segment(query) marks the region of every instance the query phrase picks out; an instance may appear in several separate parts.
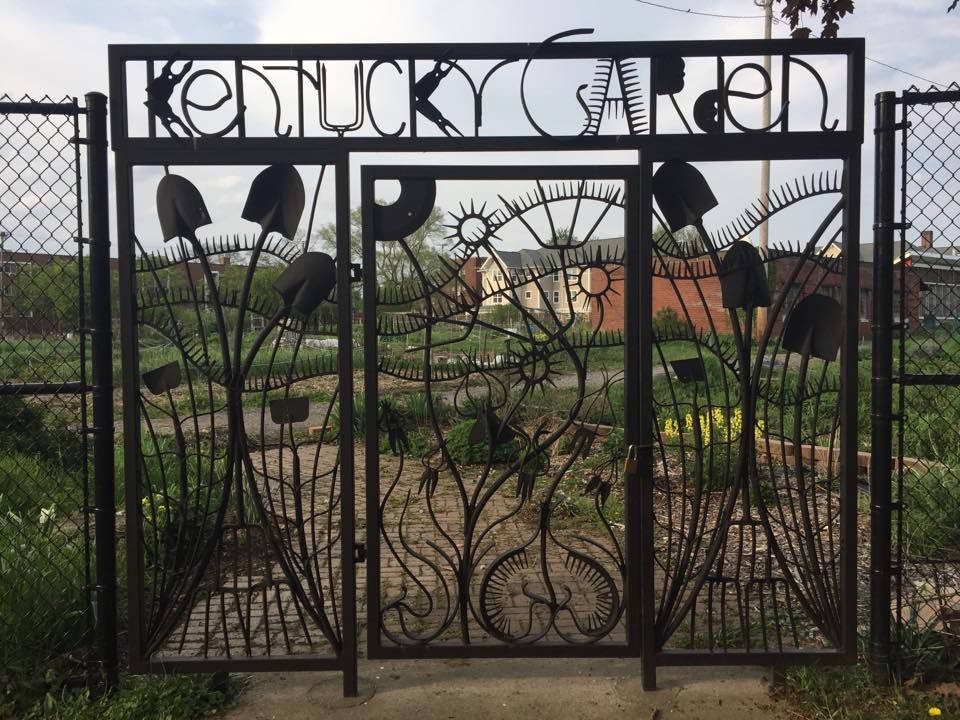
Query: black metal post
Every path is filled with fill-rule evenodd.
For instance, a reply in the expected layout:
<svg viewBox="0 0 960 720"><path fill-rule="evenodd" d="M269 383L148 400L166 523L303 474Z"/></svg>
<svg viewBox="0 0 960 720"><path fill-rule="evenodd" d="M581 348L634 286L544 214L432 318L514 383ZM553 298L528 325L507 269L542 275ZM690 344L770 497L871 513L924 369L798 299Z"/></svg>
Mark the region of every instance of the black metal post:
<svg viewBox="0 0 960 720"><path fill-rule="evenodd" d="M335 166L337 255L337 305L339 340L338 344L340 429L341 447L347 449L341 452L341 518L342 610L343 626L342 635L343 691L345 697L356 697L358 693L357 660L355 528L354 422L352 312L352 267L350 225L350 189L348 156L343 154Z"/></svg>
<svg viewBox="0 0 960 720"><path fill-rule="evenodd" d="M893 317L893 285L895 192L896 96L891 91L876 95L875 164L874 285L872 338L872 413L870 489L871 505L870 637L869 650L869 663L876 676L888 676L890 667L891 631L890 603L891 599L891 504Z"/></svg>
<svg viewBox="0 0 960 720"><path fill-rule="evenodd" d="M89 271L91 294L90 318L94 473L96 593L96 637L98 658L108 687L116 686L118 679L117 616L117 579L115 525L115 488L111 298L109 236L107 138L107 97L101 93L86 94L87 186L89 214Z"/></svg>

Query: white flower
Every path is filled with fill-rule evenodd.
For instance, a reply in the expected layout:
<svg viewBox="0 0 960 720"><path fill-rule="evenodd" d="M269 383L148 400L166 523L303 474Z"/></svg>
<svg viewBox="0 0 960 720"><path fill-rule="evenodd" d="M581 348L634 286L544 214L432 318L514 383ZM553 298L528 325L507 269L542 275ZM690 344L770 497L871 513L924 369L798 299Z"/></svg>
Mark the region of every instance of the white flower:
<svg viewBox="0 0 960 720"><path fill-rule="evenodd" d="M41 527L44 527L55 519L55 505L52 505L48 508L41 508L39 518L39 523Z"/></svg>

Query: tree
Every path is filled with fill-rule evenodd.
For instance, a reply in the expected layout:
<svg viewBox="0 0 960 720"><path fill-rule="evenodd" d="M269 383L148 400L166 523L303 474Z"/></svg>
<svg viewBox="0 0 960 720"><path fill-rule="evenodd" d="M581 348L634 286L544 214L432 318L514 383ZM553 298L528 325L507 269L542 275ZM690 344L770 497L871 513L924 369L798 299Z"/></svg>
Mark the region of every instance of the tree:
<svg viewBox="0 0 960 720"><path fill-rule="evenodd" d="M854 12L854 0L773 0L777 3L782 5L780 16L789 21L793 37L799 39L809 38L811 34L811 29L802 25L805 16L813 17L821 13L820 19L822 27L820 36L826 38L837 38L840 21L846 16ZM954 10L960 5L960 0L953 0L947 9L947 13Z"/></svg>
<svg viewBox="0 0 960 720"><path fill-rule="evenodd" d="M81 286L78 260L55 259L47 263L30 263L22 265L10 280L10 289L3 308L3 314L7 317L29 318L29 326L34 333L77 331L79 327L80 290Z"/></svg>

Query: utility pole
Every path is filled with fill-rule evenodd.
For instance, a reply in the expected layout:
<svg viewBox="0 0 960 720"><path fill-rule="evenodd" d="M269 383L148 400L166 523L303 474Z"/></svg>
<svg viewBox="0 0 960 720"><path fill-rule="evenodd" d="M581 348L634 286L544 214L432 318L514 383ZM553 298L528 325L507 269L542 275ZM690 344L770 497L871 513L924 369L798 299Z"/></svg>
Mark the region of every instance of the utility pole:
<svg viewBox="0 0 960 720"><path fill-rule="evenodd" d="M770 188L770 160L762 160L760 171L760 205L765 214L768 209L768 203ZM773 0L754 0L754 4L764 9L764 40L769 41L772 37L773 11ZM761 255L765 255L769 247L769 231L768 224L765 219L758 228L758 244ZM762 100L762 113L761 126L765 128L771 124L771 92L764 93ZM758 309L756 328L758 333L762 334L767 323L767 310L764 306ZM768 79L771 75L771 55L765 55L763 59L763 66Z"/></svg>

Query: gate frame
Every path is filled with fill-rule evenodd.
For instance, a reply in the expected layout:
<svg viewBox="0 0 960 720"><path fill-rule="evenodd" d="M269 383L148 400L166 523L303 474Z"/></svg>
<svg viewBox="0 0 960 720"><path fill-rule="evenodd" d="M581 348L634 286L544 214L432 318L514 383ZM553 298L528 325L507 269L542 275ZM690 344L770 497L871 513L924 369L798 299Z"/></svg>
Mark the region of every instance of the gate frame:
<svg viewBox="0 0 960 720"><path fill-rule="evenodd" d="M843 630L841 646L831 651L796 651L788 653L673 651L656 650L651 632L642 633L643 685L654 688L657 665L780 665L799 662L854 663L857 655L856 592L857 355L859 318L860 154L863 139L864 39L790 40L659 41L528 43L301 45L110 45L109 52L110 93L115 105L112 130L116 159L117 222L120 234L132 232L132 167L139 165L251 165L283 161L316 164L328 156L337 168L336 214L338 254L349 250L349 159L352 152L543 151L636 150L641 182L653 176L653 164L675 159L693 162L832 159L843 163L843 194L848 200L841 217L847 267L843 280L840 423L843 440L839 451L841 518L840 583ZM647 99L651 128L644 134L579 136L418 137L411 96L411 136L330 137L245 137L241 122L240 137L158 137L152 112L147 137L130 137L127 133L127 62L147 62L151 79L153 63L174 59L234 63L238 79L242 62L301 59L393 61L428 62L455 54L457 60L547 59L652 58L663 56L699 58L830 55L847 59L845 130L794 132L784 125L776 131L711 134L657 134L657 94L651 91ZM271 658L159 662L139 660L141 603L138 581L141 568L137 551L131 549L129 581L131 666L137 671L164 669L206 671L280 669ZM139 389L135 321L130 303L121 303L124 397L134 397ZM652 443L639 443L642 489L639 500L642 517L653 518ZM354 531L353 498L345 495L343 513L343 562L353 576ZM356 695L356 644L347 642L344 622L344 663L328 663L328 669L343 669L345 694ZM124 404L125 461L136 468L138 424L134 403ZM132 248L126 240L118 243L121 268L120 297L135 297ZM337 311L341 327L340 363L351 356L349 302ZM642 521L639 530L643 566L653 568L653 526ZM653 195L641 193L639 217L641 231L653 231ZM636 284L635 312L652 292L652 275L644 273ZM127 513L138 518L137 476L128 476ZM652 434L652 417L634 407L632 421L642 436ZM343 575L343 610L355 613L355 584ZM652 612L654 597L652 582L641 588L641 606ZM651 396L653 379L642 373L636 380L640 396ZM319 669L307 660L284 661L282 669ZM650 334L652 318L637 318L638 334ZM338 283L350 283L350 266L338 267ZM352 396L352 375L341 376L341 391ZM351 418L352 403L343 404L341 397L341 418ZM636 360L640 364L639 344L625 348ZM353 483L352 457L342 475ZM242 106L242 86L237 99Z"/></svg>

